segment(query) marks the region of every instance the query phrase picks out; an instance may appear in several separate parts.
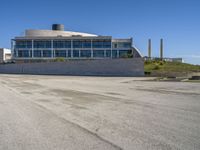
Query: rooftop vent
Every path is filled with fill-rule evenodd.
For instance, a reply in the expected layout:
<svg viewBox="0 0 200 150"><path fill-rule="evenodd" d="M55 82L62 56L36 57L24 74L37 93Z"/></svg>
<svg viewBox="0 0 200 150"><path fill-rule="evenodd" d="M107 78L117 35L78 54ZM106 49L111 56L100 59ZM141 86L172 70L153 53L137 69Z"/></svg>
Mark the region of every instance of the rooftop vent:
<svg viewBox="0 0 200 150"><path fill-rule="evenodd" d="M64 25L62 24L53 24L52 26L52 30L57 31L64 31Z"/></svg>

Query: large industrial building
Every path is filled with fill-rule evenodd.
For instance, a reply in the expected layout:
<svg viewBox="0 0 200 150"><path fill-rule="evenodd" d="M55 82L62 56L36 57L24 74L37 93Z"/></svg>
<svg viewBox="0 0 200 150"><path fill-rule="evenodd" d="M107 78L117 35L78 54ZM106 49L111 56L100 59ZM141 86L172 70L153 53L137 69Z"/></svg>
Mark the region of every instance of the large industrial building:
<svg viewBox="0 0 200 150"><path fill-rule="evenodd" d="M28 61L31 60L50 60L58 58L71 59L103 59L120 58L141 57L140 53L135 46L133 46L132 38L124 39L114 39L110 36L103 36L92 34L78 32L64 31L64 25L54 24L52 26L52 30L26 30L24 36L16 37L12 40L12 55L14 60Z"/></svg>
<svg viewBox="0 0 200 150"><path fill-rule="evenodd" d="M140 53L137 49L133 44L132 38L124 39L113 39L112 36L103 36L92 34L78 32L66 31L64 30L64 26L59 24L55 24L52 26L52 30L26 30L24 36L16 37L12 40L12 57L14 64L8 64L0 65L0 73L12 74L38 74L45 75L43 74L54 75L79 75L106 76L144 76L144 62L142 57Z"/></svg>

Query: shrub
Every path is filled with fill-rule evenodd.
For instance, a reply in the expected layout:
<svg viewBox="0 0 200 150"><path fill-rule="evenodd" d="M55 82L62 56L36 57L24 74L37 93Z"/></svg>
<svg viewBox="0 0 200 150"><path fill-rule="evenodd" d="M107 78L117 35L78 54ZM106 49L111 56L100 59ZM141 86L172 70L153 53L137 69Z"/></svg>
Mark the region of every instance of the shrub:
<svg viewBox="0 0 200 150"><path fill-rule="evenodd" d="M164 63L165 62L161 61L160 60L159 65L163 66L161 65L164 65Z"/></svg>
<svg viewBox="0 0 200 150"><path fill-rule="evenodd" d="M57 59L56 57L55 62L64 62L66 60L64 58L60 57L58 58Z"/></svg>
<svg viewBox="0 0 200 150"><path fill-rule="evenodd" d="M159 70L160 68L161 67L157 64L156 63L153 69L155 70Z"/></svg>

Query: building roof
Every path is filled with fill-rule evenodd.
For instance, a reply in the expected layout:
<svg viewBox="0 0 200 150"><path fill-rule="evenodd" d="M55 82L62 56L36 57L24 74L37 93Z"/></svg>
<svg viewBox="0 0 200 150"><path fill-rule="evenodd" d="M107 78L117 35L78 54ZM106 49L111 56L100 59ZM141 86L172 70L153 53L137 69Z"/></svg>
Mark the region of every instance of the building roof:
<svg viewBox="0 0 200 150"><path fill-rule="evenodd" d="M25 33L25 37L70 37L74 36L89 37L96 37L99 35L85 33L79 32L66 31L46 30L26 30Z"/></svg>

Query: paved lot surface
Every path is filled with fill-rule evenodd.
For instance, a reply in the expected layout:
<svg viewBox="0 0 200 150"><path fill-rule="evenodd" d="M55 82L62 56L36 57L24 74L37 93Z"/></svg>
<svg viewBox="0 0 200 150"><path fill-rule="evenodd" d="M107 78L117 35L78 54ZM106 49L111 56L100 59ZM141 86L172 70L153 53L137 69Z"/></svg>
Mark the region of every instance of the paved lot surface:
<svg viewBox="0 0 200 150"><path fill-rule="evenodd" d="M141 81L146 78L123 78L89 77L39 76L9 75L0 75L0 150L91 150L95 149L104 150L120 149L131 150L200 150L200 83L163 82Z"/></svg>

